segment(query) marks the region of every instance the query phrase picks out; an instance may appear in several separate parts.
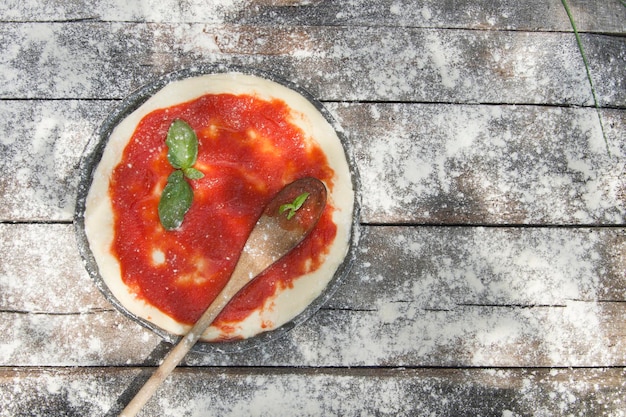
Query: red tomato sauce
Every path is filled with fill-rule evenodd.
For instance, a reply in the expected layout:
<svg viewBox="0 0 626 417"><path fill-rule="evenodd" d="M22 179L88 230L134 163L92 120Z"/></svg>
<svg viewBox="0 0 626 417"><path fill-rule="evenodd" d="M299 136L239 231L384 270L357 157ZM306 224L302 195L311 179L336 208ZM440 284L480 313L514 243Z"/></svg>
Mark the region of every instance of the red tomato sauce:
<svg viewBox="0 0 626 417"><path fill-rule="evenodd" d="M114 237L112 252L120 262L123 281L141 298L181 323L193 324L227 282L249 233L269 200L286 184L302 177L312 176L324 181L331 191L333 173L322 150L305 139L303 132L290 122L290 110L281 100L265 101L250 95L205 95L189 102L150 113L142 119L125 149L120 164L114 169L109 190L113 204L114 220ZM336 234L336 226L332 220L332 206L328 204L315 230L292 252L241 291L222 312L215 322L225 331L263 305L266 299L281 288L290 287L296 278L319 267ZM167 159L165 140L170 124L177 118L184 120L196 131L199 143L198 161L194 166L205 174L203 179L190 181L194 194L193 202L179 230L167 231L160 224L157 206L168 176L173 170Z"/></svg>

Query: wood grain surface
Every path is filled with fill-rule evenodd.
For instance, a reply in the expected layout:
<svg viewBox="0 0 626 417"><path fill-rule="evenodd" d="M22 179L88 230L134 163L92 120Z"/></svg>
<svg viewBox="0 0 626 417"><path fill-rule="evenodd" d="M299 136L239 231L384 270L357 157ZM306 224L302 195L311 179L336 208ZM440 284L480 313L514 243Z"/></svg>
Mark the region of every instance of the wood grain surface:
<svg viewBox="0 0 626 417"><path fill-rule="evenodd" d="M0 5L0 361L0 416L115 416L170 347L158 337L118 312L98 291L87 274L77 248L73 222L81 152L105 118L130 92L166 73L200 64L225 63L264 69L299 85L323 102L341 128L360 177L360 240L353 267L331 299L311 319L270 344L238 353L192 352L143 412L143 416L417 416L626 415L626 143L626 7L621 0L477 1L334 1L260 0L100 2L11 0ZM579 36L578 40L563 4L569 8Z"/></svg>

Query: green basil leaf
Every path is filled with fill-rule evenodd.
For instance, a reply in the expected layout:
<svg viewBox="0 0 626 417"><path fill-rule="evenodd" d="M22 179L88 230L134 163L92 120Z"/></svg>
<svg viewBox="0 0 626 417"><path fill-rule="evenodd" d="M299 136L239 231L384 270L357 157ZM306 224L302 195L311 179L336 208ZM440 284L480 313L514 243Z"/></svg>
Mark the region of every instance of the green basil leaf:
<svg viewBox="0 0 626 417"><path fill-rule="evenodd" d="M304 192L295 199L293 203L294 210L296 210L300 209L308 197L310 193L306 192Z"/></svg>
<svg viewBox="0 0 626 417"><path fill-rule="evenodd" d="M306 192L296 197L292 203L284 204L279 207L279 214L289 210L287 214L287 219L290 220L295 214L298 209L300 209L308 197L310 193Z"/></svg>
<svg viewBox="0 0 626 417"><path fill-rule="evenodd" d="M204 177L204 175L202 172L195 168L192 167L190 168L183 169L183 170L185 177L190 178L188 179L195 180L200 179Z"/></svg>
<svg viewBox="0 0 626 417"><path fill-rule="evenodd" d="M176 170L168 177L168 181L161 195L158 207L158 212L161 223L165 229L170 230L178 228L182 223L184 217L191 206L193 198L193 192L191 187L185 179L182 171Z"/></svg>
<svg viewBox="0 0 626 417"><path fill-rule="evenodd" d="M289 220L295 211L293 209L293 204L289 203L290 204L284 204L279 207L279 214L281 214L288 210L290 210L290 213L288 213L287 217Z"/></svg>
<svg viewBox="0 0 626 417"><path fill-rule="evenodd" d="M191 167L196 161L198 153L198 142L196 134L189 124L182 120L176 119L170 126L165 143L168 147L168 152L167 157L170 163L174 168L181 169L186 169Z"/></svg>

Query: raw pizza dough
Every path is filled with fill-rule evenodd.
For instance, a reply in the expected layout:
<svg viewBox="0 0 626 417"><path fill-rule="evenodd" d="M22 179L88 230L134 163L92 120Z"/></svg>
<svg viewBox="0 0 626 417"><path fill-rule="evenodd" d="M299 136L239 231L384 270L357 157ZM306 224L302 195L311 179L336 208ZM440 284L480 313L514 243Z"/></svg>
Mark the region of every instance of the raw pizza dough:
<svg viewBox="0 0 626 417"><path fill-rule="evenodd" d="M277 328L293 319L323 292L347 254L349 244L354 206L354 192L349 168L343 147L334 129L313 104L297 92L275 82L256 76L233 72L203 75L172 82L159 91L126 118L113 130L93 177L93 181L87 196L85 214L85 233L103 280L117 300L131 313L144 319L173 334L184 334L191 326L181 323L137 296L122 280L120 263L111 250L114 234L114 215L109 189L112 172L122 159L122 154L138 124L143 118L154 110L166 108L198 98L207 94L219 94L250 95L265 100L279 99L284 101L291 110L291 122L304 132L307 140L317 144L323 151L334 174L328 197L329 204L335 209L331 216L337 228L337 233L320 268L297 278L291 287L278 290L274 295L265 300L263 306L232 326L226 335L223 329L212 326L203 334L203 340L208 341L237 338L248 338L263 332Z"/></svg>

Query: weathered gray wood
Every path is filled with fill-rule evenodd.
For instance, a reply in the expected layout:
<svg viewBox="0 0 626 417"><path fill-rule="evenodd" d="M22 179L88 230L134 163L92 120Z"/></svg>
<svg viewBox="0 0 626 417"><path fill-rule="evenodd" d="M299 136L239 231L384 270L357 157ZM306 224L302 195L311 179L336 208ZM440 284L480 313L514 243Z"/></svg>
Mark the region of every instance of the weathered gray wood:
<svg viewBox="0 0 626 417"><path fill-rule="evenodd" d="M329 308L356 310L370 310L393 305L436 311L454 310L459 306L484 305L519 307L564 307L570 302L626 301L626 230L622 228L515 228L420 227L364 227L364 235L359 244L359 252L354 264L353 270L328 304Z"/></svg>
<svg viewBox="0 0 626 417"><path fill-rule="evenodd" d="M583 62L572 33L527 33L515 32L387 28L383 31L360 27L282 27L139 24L81 22L73 24L50 23L0 24L0 98L120 98L162 73L204 62L222 62L247 65L270 71L301 84L322 100L420 101L425 102L592 105L592 97ZM624 38L615 38L623 44Z"/></svg>
<svg viewBox="0 0 626 417"><path fill-rule="evenodd" d="M242 353L190 353L183 362L188 366L339 367L579 367L626 366L626 309L623 302L570 302L561 307L547 306L527 307L465 305L448 311L425 310L405 302L380 303L371 311L339 310L320 309L309 321L287 333L283 338ZM154 349L161 351L158 337L115 312L105 311L78 315L47 315L0 313L0 328L4 338L0 343L0 366L119 366L145 364L156 365L161 356L148 359Z"/></svg>
<svg viewBox="0 0 626 417"><path fill-rule="evenodd" d="M626 111L602 109L598 115L595 109L559 108L528 106L488 106L432 104L345 104L327 103L345 132L355 154L362 181L362 221L370 223L408 222L435 224L623 224L626 218L626 140ZM0 100L0 219L7 221L68 221L72 219L78 173L77 169L82 150L90 137L116 103L107 101L74 101ZM606 138L611 154L609 158L598 117L602 118Z"/></svg>
<svg viewBox="0 0 626 417"><path fill-rule="evenodd" d="M626 358L626 233L623 228L581 229L398 227L366 227L353 270L328 305L305 324L290 332L285 339L243 354L191 354L188 365L343 366L624 366ZM141 364L160 339L111 309L85 275L72 244L64 243L71 239L71 225L4 225L0 225L2 268L0 272L0 334L0 366L75 366Z"/></svg>
<svg viewBox="0 0 626 417"><path fill-rule="evenodd" d="M437 311L454 310L457 306L486 305L532 307L553 306L560 308L569 302L626 301L626 232L625 228L512 228L437 227L365 226L362 230L357 256L352 270L326 307L331 309L352 310L376 310L382 306L411 304L414 308ZM56 224L0 224L0 252L3 262L0 266L0 311L67 315L96 312L113 308L100 294L87 275L75 244L72 225Z"/></svg>
<svg viewBox="0 0 626 417"><path fill-rule="evenodd" d="M519 2L515 1L500 1L496 2L487 0L446 2L433 0L416 2L408 0L400 1L386 0L375 2L363 0L349 3L338 1L319 1L305 6L295 7L288 4L293 2L269 2L279 4L268 6L260 5L248 7L240 13L239 22L259 24L300 24L304 25L393 26L436 28L470 28L482 30L566 31L573 31L561 0ZM598 2L587 2L580 0L569 1L579 31L596 31L604 33L623 33L626 29L626 12L618 0Z"/></svg>
<svg viewBox="0 0 626 417"><path fill-rule="evenodd" d="M626 78L626 10L623 0L568 0L587 57L600 108L596 114L585 69L561 0L499 1L320 0L146 1L139 2L66 0L8 0L0 6L0 198L0 416L115 416L117 400L130 397L128 389L142 372L137 366L155 366L167 347L159 338L113 310L88 279L74 245L71 223L78 159L87 138L119 98L162 73L203 62L229 62L270 70L302 85L328 104L345 129L362 175L363 223L424 223L432 226L365 226L354 268L332 299L313 318L273 344L240 354L191 354L143 415L343 415L439 415L443 416L592 415L626 416L626 162Z"/></svg>
<svg viewBox="0 0 626 417"><path fill-rule="evenodd" d="M205 369L178 369L156 398L147 404L141 416L275 416L279 415L300 416L405 416L426 415L447 416L594 415L623 416L626 372L623 368L603 369L396 369L373 371L356 369L289 369ZM84 417L113 416L128 397L128 389L142 375L139 369L0 369L0 415L13 417L34 415L57 416L79 415Z"/></svg>
<svg viewBox="0 0 626 417"><path fill-rule="evenodd" d="M626 61L626 37L592 36L581 35L581 39L585 55L589 63L590 72L596 92L599 106L602 107L606 105L626 107L626 101ZM626 141L626 134L622 129L621 136L621 142ZM622 8L626 11L626 5Z"/></svg>
<svg viewBox="0 0 626 417"><path fill-rule="evenodd" d="M622 0L593 1L579 0L567 0L572 16L579 31L584 32L611 33L622 35L626 32L626 6Z"/></svg>
<svg viewBox="0 0 626 417"><path fill-rule="evenodd" d="M191 23L198 22L215 24L230 23L264 25L292 25L319 26L334 25L378 27L395 26L431 28L471 28L485 30L572 31L571 25L560 0L509 1L465 0L452 3L432 0L418 2L407 0L402 1L386 0L379 1L363 0L347 2L338 0L320 1L274 0L258 0L223 2L161 0L124 3L79 1L68 2L60 0L48 1L45 8L35 0L23 1L11 0L0 4L0 21L59 21L88 20ZM626 8L617 0L595 1L567 0L579 31L620 34L626 31Z"/></svg>
<svg viewBox="0 0 626 417"><path fill-rule="evenodd" d="M369 106L336 106L335 111L341 124L347 129L356 153L362 181L363 217L364 222L468 223L499 224L623 224L626 217L626 174L624 130L626 126L626 113L619 111L601 112L610 158L596 112L592 110L517 106L489 106L378 104Z"/></svg>

